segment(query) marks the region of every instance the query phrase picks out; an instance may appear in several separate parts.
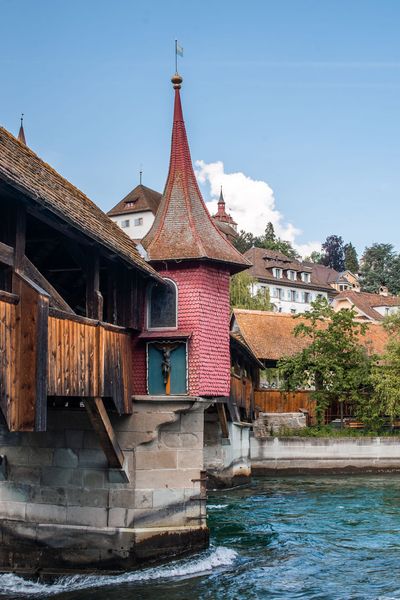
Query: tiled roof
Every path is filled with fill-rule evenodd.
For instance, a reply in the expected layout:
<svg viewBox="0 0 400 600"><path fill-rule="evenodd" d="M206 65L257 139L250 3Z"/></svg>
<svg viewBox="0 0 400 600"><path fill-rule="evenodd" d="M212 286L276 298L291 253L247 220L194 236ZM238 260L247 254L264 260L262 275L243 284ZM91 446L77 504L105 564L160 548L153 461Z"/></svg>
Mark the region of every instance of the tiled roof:
<svg viewBox="0 0 400 600"><path fill-rule="evenodd" d="M19 141L6 130L0 126L0 179L30 198L33 202L46 208L71 225L146 273L158 278L157 272L140 257L135 245L127 235L104 213L86 196L41 159L27 146Z"/></svg>
<svg viewBox="0 0 400 600"><path fill-rule="evenodd" d="M252 247L243 255L253 264L247 272L253 277L260 280L280 286L300 287L306 289L330 292L328 294L335 294L335 290L328 284L320 280L311 272L311 280L309 284L299 280L294 281L286 277L286 269L295 270L299 272L310 272L309 262L304 264L299 261L294 261L281 253L261 248ZM272 271L272 267L278 267L284 270L282 278L278 279L273 276Z"/></svg>
<svg viewBox="0 0 400 600"><path fill-rule="evenodd" d="M311 268L312 272L316 279L326 284L335 283L338 279L341 274L337 271L329 267L323 265L317 264L310 262L305 262L304 264Z"/></svg>
<svg viewBox="0 0 400 600"><path fill-rule="evenodd" d="M217 214L213 215L213 219L222 223L225 223L233 225L237 225L232 216L226 212L226 206L225 201L223 195L222 188L221 186L220 197L218 203L218 209Z"/></svg>
<svg viewBox="0 0 400 600"><path fill-rule="evenodd" d="M376 321L382 321L385 317L373 308L376 307L389 307L400 306L400 297L394 296L386 296L378 294L364 292L344 291L336 296L335 301L336 306L341 300L346 299L357 308L370 318Z"/></svg>
<svg viewBox="0 0 400 600"><path fill-rule="evenodd" d="M107 213L110 216L116 216L146 211L151 211L155 216L158 209L162 198L162 194L141 184L136 187Z"/></svg>
<svg viewBox="0 0 400 600"><path fill-rule="evenodd" d="M291 315L264 311L255 311L240 309L234 309L233 316L241 335L256 357L260 360L268 360L275 361L280 359L284 356L291 356L305 348L310 342L307 338L294 336L294 327L305 320L300 317L295 318ZM369 324L365 336L360 336L360 340L370 354L381 354L388 340L388 335L381 325L375 324Z"/></svg>
<svg viewBox="0 0 400 600"><path fill-rule="evenodd" d="M142 241L151 261L156 261L196 259L215 261L226 264L232 272L238 272L249 266L248 262L230 243L222 234L210 216L202 197L194 174L182 111L179 88L182 80L179 75L174 75L173 80L175 91L175 99L170 164L167 181L159 209L152 227Z"/></svg>

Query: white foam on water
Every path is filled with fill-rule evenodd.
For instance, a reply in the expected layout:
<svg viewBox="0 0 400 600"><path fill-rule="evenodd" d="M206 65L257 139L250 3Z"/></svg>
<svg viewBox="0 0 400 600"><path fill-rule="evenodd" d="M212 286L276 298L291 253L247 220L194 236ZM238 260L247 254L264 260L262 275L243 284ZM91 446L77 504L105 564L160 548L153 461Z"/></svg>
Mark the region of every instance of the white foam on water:
<svg viewBox="0 0 400 600"><path fill-rule="evenodd" d="M217 510L223 509L229 506L227 505L229 504L208 504L207 507L208 509Z"/></svg>
<svg viewBox="0 0 400 600"><path fill-rule="evenodd" d="M0 574L0 596L50 596L62 593L109 586L117 586L122 584L180 577L188 578L212 571L213 569L233 564L237 556L237 552L232 549L223 547L217 547L190 559L175 561L168 565L146 569L141 571L127 572L120 575L111 576L91 575L86 576L78 575L60 578L51 584L30 581L13 574Z"/></svg>

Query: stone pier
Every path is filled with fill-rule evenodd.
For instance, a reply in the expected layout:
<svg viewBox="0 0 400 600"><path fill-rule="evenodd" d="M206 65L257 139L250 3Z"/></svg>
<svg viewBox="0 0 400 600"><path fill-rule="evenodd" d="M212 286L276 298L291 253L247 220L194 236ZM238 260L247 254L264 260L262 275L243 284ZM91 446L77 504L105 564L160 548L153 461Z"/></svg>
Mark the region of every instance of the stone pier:
<svg viewBox="0 0 400 600"><path fill-rule="evenodd" d="M135 401L132 415L112 418L113 427L125 457L124 470L108 469L106 459L84 409L49 409L48 431L44 433L9 433L4 425L0 425L0 454L6 467L0 477L0 569L32 574L104 570L112 572L134 568L146 562L162 560L173 555L180 555L206 547L208 543L203 472L203 439L204 405L196 399L187 397L182 400L148 400L144 397Z"/></svg>

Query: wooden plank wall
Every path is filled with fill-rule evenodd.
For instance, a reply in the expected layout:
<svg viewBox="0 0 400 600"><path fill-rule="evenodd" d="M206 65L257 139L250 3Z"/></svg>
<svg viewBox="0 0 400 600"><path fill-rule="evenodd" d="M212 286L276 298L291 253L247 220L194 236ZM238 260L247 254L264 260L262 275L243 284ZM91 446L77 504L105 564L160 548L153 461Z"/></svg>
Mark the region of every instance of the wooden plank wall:
<svg viewBox="0 0 400 600"><path fill-rule="evenodd" d="M14 300L0 301L0 408L7 421L11 402L16 396L16 380L17 368L16 359L17 355L16 350L16 303L19 297L14 297Z"/></svg>
<svg viewBox="0 0 400 600"><path fill-rule="evenodd" d="M59 318L51 315L49 319L48 388L48 396L80 397L84 398L100 396L112 398L119 413L126 414L131 412L131 398L132 394L131 373L133 367L131 335L121 328L104 325L97 321L78 317Z"/></svg>
<svg viewBox="0 0 400 600"><path fill-rule="evenodd" d="M284 412L297 412L301 409L309 411L312 423L315 418L315 412L316 404L315 400L312 400L309 391L300 391L285 393L278 390L259 390L255 390L255 410L259 412L270 412L275 413Z"/></svg>
<svg viewBox="0 0 400 600"><path fill-rule="evenodd" d="M246 415L249 419L252 418L253 392L253 388L252 383L250 379L238 376L239 375L231 374L231 381L230 394L231 400L240 408L244 408Z"/></svg>

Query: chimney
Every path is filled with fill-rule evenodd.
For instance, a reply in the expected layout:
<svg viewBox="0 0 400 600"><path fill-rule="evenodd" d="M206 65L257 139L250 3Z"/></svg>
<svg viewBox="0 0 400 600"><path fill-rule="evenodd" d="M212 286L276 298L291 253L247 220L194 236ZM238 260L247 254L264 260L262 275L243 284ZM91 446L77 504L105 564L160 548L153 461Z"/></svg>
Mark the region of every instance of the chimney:
<svg viewBox="0 0 400 600"><path fill-rule="evenodd" d="M381 286L379 289L379 295L387 297L388 295L389 297L389 292L387 287L385 286Z"/></svg>

